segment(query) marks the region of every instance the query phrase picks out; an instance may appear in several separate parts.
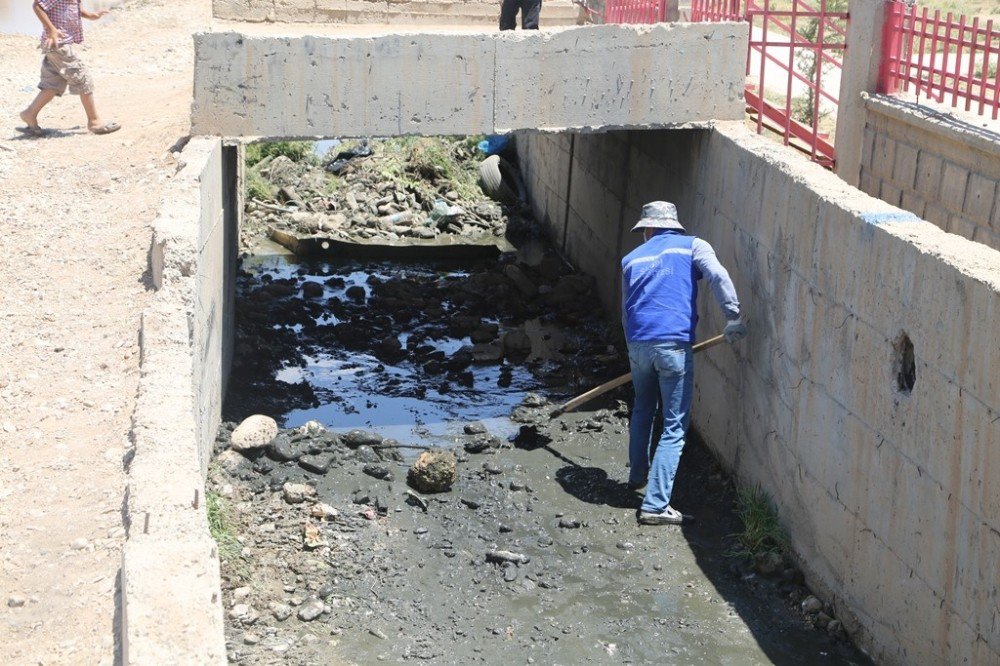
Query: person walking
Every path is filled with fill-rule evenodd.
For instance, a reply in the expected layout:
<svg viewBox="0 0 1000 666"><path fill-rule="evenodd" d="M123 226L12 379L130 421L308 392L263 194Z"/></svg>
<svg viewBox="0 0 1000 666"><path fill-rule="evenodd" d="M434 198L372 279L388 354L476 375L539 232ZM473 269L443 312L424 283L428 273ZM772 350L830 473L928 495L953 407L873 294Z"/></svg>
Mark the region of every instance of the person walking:
<svg viewBox="0 0 1000 666"><path fill-rule="evenodd" d="M688 425L693 386L693 344L697 320L698 280L706 279L728 322L724 330L727 342L732 343L746 336L746 328L741 318L739 302L729 274L719 262L711 245L704 240L688 235L678 220L675 205L664 201L655 201L644 205L640 219L631 231L644 233L644 243L622 259L623 318L635 395L629 431L630 488L636 490L647 487L638 518L639 523L650 525L681 524L686 517L669 505ZM651 459L653 419L658 397L662 406L663 430Z"/></svg>
<svg viewBox="0 0 1000 666"><path fill-rule="evenodd" d="M61 96L68 87L70 94L79 95L87 117L87 129L94 134L109 134L121 128L117 122L103 122L97 111L94 99L94 86L88 69L79 56L75 47L83 42L82 18L95 21L107 14L106 10L91 12L81 9L80 0L35 0L32 8L44 27L40 46L44 54L41 70L38 94L28 107L18 114L25 125L16 129L32 137L43 137L47 133L38 125L38 113L57 96Z"/></svg>
<svg viewBox="0 0 1000 666"><path fill-rule="evenodd" d="M522 30L538 30L541 5L541 0L501 0L501 7L499 25L500 31L514 30L516 26L516 19L519 9L521 13L521 24Z"/></svg>

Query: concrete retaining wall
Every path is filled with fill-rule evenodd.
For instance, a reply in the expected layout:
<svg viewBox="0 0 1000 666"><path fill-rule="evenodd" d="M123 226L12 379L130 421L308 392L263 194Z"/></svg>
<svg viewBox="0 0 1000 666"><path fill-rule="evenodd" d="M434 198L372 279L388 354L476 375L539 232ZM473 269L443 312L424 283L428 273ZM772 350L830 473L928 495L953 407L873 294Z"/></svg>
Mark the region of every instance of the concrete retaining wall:
<svg viewBox="0 0 1000 666"><path fill-rule="evenodd" d="M709 131L660 131L567 137L521 136L519 142L535 209L550 211L545 223L576 264L598 275L605 303L616 303L617 259L637 242L626 232L646 199L673 198L690 231L710 241L733 276L745 310L752 318L749 339L734 347L722 347L699 357L693 421L720 459L747 484L760 483L775 499L811 585L834 600L838 614L863 645L885 664L992 663L1000 662L1000 632L996 627L1000 557L1000 391L1000 252L951 234L857 190L786 149L731 123ZM914 346L916 381L911 391L900 390L897 343L905 332ZM710 294L703 292L701 338L722 329L723 319ZM619 174L604 165L615 155Z"/></svg>
<svg viewBox="0 0 1000 666"><path fill-rule="evenodd" d="M223 312L232 312L232 257L235 229L226 227L235 223L233 198L223 194L224 175L232 174L236 156L214 139L193 139L181 155L186 164L169 187L155 225L150 267L157 292L142 318L141 343L141 376L132 432L135 454L129 465L126 509L128 532L122 563L123 661L127 664L222 664L225 659L219 565L215 542L210 535L206 518L204 480L220 415L221 397L231 341L231 321Z"/></svg>
<svg viewBox="0 0 1000 666"><path fill-rule="evenodd" d="M859 187L866 192L908 210L947 231L1000 249L1000 189L996 186L1000 177L1000 135L964 123L949 115L938 114L928 109L880 95L865 96L866 115Z"/></svg>
<svg viewBox="0 0 1000 666"><path fill-rule="evenodd" d="M258 37L236 33L204 33L196 35L195 85L192 121L193 133L234 137L303 138L322 136L343 137L498 133L518 129L546 130L704 125L711 121L742 119L746 29L739 24L662 24L650 26L591 26L551 31L389 35L377 37Z"/></svg>
<svg viewBox="0 0 1000 666"><path fill-rule="evenodd" d="M345 23L362 24L391 23L395 25L488 25L496 28L499 20L499 3L479 0L458 0L452 1L430 0L213 0L212 9L214 18L232 21L310 23ZM567 0L546 0L542 6L540 21L541 26L570 25L584 22L581 10Z"/></svg>

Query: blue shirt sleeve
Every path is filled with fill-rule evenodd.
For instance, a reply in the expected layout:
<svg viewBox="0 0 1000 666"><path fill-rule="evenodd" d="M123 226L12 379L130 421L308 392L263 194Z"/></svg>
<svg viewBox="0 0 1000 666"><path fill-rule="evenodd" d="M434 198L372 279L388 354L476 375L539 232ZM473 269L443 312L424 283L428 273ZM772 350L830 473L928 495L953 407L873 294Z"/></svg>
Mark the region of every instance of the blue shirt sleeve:
<svg viewBox="0 0 1000 666"><path fill-rule="evenodd" d="M714 250L709 243L699 238L695 238L692 245L692 260L695 267L708 282L713 293L728 321L740 317L740 307L734 286L728 273L718 260Z"/></svg>

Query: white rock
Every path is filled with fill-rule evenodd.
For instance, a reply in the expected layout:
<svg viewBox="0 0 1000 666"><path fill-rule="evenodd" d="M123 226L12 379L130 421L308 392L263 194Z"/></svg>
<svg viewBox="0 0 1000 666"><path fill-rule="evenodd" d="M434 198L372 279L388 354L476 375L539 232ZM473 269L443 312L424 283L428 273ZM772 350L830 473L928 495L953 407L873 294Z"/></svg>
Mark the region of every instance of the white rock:
<svg viewBox="0 0 1000 666"><path fill-rule="evenodd" d="M316 489L312 486L305 484L299 484L287 482L282 486L283 497L286 502L290 504L295 504L303 502L306 498L310 498L316 496Z"/></svg>
<svg viewBox="0 0 1000 666"><path fill-rule="evenodd" d="M297 429L297 433L304 435L312 435L322 433L326 431L325 425L315 420L308 421Z"/></svg>
<svg viewBox="0 0 1000 666"><path fill-rule="evenodd" d="M82 550L87 549L90 545L86 538L82 538L75 539L71 544L71 548L74 550Z"/></svg>
<svg viewBox="0 0 1000 666"><path fill-rule="evenodd" d="M229 474L235 474L239 469L242 464L246 462L246 458L238 452L231 449L227 449L218 455L215 460L218 465Z"/></svg>
<svg viewBox="0 0 1000 666"><path fill-rule="evenodd" d="M239 602L249 596L251 592L251 588L248 586L243 586L233 590L232 595L234 602Z"/></svg>
<svg viewBox="0 0 1000 666"><path fill-rule="evenodd" d="M232 434L231 439L232 448L239 451L261 448L270 444L279 431L274 419L264 415L252 415L239 424Z"/></svg>

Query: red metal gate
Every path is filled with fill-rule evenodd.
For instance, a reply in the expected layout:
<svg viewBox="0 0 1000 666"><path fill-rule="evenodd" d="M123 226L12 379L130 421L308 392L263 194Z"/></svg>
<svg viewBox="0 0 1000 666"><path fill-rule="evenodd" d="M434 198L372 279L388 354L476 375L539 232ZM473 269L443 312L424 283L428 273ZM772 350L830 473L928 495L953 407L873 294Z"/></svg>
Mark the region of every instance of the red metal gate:
<svg viewBox="0 0 1000 666"><path fill-rule="evenodd" d="M747 67L748 80L745 95L749 111L756 121L758 132L769 130L782 136L784 143L808 153L813 160L829 168L835 165L835 152L829 133L822 128L825 120L835 114L838 104L840 74L846 42L847 21L846 0L692 0L691 19L696 22L747 21L750 31Z"/></svg>

